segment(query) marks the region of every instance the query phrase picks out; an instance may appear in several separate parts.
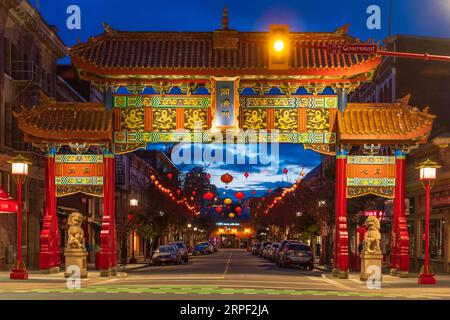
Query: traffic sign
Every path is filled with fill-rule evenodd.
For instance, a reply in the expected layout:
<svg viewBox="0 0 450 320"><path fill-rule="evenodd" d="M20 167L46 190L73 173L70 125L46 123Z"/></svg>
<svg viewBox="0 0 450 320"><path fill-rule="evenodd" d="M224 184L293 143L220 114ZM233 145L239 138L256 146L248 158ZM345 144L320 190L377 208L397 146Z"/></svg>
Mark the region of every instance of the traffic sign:
<svg viewBox="0 0 450 320"><path fill-rule="evenodd" d="M376 54L378 50L378 46L374 44L329 44L328 47L328 53L333 54Z"/></svg>

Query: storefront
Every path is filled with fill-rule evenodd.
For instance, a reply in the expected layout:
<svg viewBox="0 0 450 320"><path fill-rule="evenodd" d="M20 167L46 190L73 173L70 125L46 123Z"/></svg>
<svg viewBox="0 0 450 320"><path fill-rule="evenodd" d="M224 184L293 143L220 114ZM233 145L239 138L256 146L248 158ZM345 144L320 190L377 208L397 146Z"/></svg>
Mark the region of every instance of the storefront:
<svg viewBox="0 0 450 320"><path fill-rule="evenodd" d="M450 272L450 250L448 241L450 234L450 195L449 190L437 190L431 194L430 230L429 235L429 248L430 262L432 267L435 272ZM410 236L410 252L412 260L411 270L418 271L423 264L425 245L424 237L425 215L425 195L419 195L414 198L415 202L416 214L413 214L408 221L408 228Z"/></svg>
<svg viewBox="0 0 450 320"><path fill-rule="evenodd" d="M249 225L245 223L235 222L216 222L216 230L212 233L212 237L218 239L218 244L219 248L239 248L244 249L248 248L251 238L252 230Z"/></svg>

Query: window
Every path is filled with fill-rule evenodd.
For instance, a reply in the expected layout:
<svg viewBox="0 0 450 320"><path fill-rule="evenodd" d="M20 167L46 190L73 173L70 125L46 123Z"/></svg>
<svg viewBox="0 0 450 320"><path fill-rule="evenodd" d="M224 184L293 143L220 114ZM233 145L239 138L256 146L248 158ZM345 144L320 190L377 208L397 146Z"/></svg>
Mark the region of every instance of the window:
<svg viewBox="0 0 450 320"><path fill-rule="evenodd" d="M409 221L407 222L407 226L409 237L409 253L411 257L415 257L416 255L416 250L415 252L416 244L416 238L415 225L416 227L415 221Z"/></svg>
<svg viewBox="0 0 450 320"><path fill-rule="evenodd" d="M13 125L12 112L12 108L11 103L7 102L5 102L5 124L4 128L5 132L4 133L5 141L5 145L9 147L12 147L13 141Z"/></svg>
<svg viewBox="0 0 450 320"><path fill-rule="evenodd" d="M429 243L429 255L430 259L434 259L441 260L444 258L444 239L443 235L445 234L445 224L444 219L438 218L440 219L430 219ZM424 237L425 233L425 222L426 221L422 220L422 227L423 225L422 232L422 253L424 256L425 241Z"/></svg>
<svg viewBox="0 0 450 320"><path fill-rule="evenodd" d="M10 39L6 38L4 38L4 49L5 65L4 72L9 75L11 75L11 43Z"/></svg>

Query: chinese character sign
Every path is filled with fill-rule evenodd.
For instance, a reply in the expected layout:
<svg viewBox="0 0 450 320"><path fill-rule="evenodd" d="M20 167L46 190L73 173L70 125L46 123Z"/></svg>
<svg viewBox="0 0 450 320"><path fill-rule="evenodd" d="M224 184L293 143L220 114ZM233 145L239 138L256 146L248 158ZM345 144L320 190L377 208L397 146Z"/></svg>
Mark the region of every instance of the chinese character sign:
<svg viewBox="0 0 450 320"><path fill-rule="evenodd" d="M388 198L392 198L394 196L396 172L395 161L395 157L391 156L348 156L347 161L346 183L347 187L347 198L355 197L364 195L369 193Z"/></svg>
<svg viewBox="0 0 450 320"><path fill-rule="evenodd" d="M213 119L213 127L219 129L234 129L238 127L237 119L239 107L239 100L237 97L238 78L236 77L232 78L226 77L219 78L213 77L211 78L213 90L212 105L214 121Z"/></svg>
<svg viewBox="0 0 450 320"><path fill-rule="evenodd" d="M99 196L102 194L103 180L103 155L67 155L61 154L55 156L55 183L57 191L57 196L61 196L77 192L82 192Z"/></svg>

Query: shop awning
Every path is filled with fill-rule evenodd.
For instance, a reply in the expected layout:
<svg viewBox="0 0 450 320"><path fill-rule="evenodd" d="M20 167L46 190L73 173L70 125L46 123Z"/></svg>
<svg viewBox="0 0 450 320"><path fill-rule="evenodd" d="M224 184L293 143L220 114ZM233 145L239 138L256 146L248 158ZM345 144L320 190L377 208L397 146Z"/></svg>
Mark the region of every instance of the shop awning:
<svg viewBox="0 0 450 320"><path fill-rule="evenodd" d="M12 198L9 194L0 187L0 213L14 213L18 211L18 202Z"/></svg>

